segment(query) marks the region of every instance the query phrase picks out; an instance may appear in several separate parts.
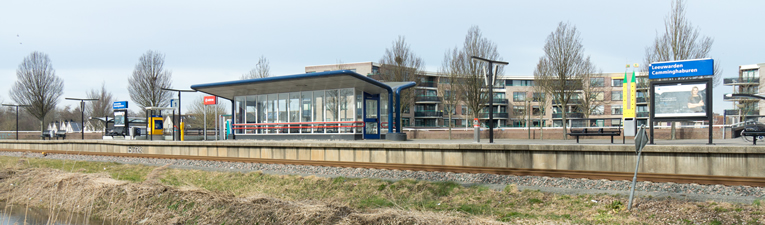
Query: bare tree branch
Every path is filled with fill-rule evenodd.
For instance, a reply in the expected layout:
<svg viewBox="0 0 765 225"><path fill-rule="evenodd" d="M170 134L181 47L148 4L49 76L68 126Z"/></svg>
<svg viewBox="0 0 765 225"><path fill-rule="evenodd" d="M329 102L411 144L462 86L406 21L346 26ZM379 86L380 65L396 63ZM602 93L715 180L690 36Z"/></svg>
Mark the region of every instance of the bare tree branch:
<svg viewBox="0 0 765 225"><path fill-rule="evenodd" d="M49 58L47 54L35 51L25 58L16 71L17 79L12 88L9 94L16 103L31 106L25 108L27 112L39 120L42 132L45 128L44 122L47 114L56 107L58 100L63 94L64 83L62 79L56 75Z"/></svg>
<svg viewBox="0 0 765 225"><path fill-rule="evenodd" d="M112 93L106 90L104 82L102 84L101 89L91 89L87 94L87 98L98 99L97 101L93 101L89 103L85 110L86 117L102 117L111 116L113 112L112 104L114 99ZM91 120L90 127L93 130L103 130L105 127L105 123L99 120Z"/></svg>
<svg viewBox="0 0 765 225"><path fill-rule="evenodd" d="M588 57L584 57L584 48L582 44L582 40L575 26L566 23L560 22L556 30L548 36L544 48L545 55L541 57L534 72L536 85L540 86L545 92L550 94L554 105L560 105L560 112L553 112L554 114L560 113L562 121L563 131L563 139L567 140L567 113L574 111L569 109L569 105L580 95L578 91L583 90L583 81L588 74L591 74L594 67Z"/></svg>
<svg viewBox="0 0 765 225"><path fill-rule="evenodd" d="M242 75L240 79L246 79L265 78L271 76L270 72L270 68L269 61L264 57L266 56L261 56L253 69L247 73Z"/></svg>
<svg viewBox="0 0 765 225"><path fill-rule="evenodd" d="M139 58L139 62L135 67L131 77L129 77L128 83L128 88L131 99L139 105L141 109L148 107L154 107L167 106L170 101L172 93L161 89L163 88L172 88L172 72L164 70L164 54L149 50Z"/></svg>
<svg viewBox="0 0 765 225"><path fill-rule="evenodd" d="M412 81L419 85L421 81L420 78L425 66L423 60L412 51L403 36L399 36L397 40L393 42L392 46L390 48L386 48L385 53L379 62L380 66L380 77L383 81L394 82ZM406 111L415 101L415 93L414 89L407 89L402 91L400 99L401 101L400 105L402 109L397 110Z"/></svg>

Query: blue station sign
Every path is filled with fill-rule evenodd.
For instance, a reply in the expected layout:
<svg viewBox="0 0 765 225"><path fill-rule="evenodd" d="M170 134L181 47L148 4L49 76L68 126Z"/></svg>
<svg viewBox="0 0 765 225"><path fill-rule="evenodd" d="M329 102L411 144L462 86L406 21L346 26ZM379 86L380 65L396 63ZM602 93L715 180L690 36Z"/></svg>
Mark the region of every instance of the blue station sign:
<svg viewBox="0 0 765 225"><path fill-rule="evenodd" d="M696 59L694 60L673 61L665 62L657 62L649 65L649 79L674 78L678 77L699 76L705 76L714 75L714 63L713 59Z"/></svg>
<svg viewBox="0 0 765 225"><path fill-rule="evenodd" d="M114 110L121 109L127 109L128 107L128 102L126 101L119 101L117 102L113 102L113 108Z"/></svg>

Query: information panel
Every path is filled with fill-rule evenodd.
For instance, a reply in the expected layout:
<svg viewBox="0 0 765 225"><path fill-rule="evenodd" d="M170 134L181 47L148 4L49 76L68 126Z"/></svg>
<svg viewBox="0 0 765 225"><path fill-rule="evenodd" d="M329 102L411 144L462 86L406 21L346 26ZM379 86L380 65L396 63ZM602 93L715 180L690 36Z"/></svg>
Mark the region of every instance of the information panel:
<svg viewBox="0 0 765 225"><path fill-rule="evenodd" d="M696 117L703 117L707 116L707 82L700 82L698 83L679 83L654 86L654 96L653 101L655 112L654 117L659 118Z"/></svg>

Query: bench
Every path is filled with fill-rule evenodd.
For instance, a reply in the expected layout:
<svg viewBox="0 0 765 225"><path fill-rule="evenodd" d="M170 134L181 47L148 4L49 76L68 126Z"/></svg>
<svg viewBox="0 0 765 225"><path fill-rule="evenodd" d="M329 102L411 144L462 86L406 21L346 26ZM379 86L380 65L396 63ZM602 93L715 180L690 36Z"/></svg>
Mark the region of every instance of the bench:
<svg viewBox="0 0 765 225"><path fill-rule="evenodd" d="M576 138L578 144L579 142L580 136L611 136L611 142L613 145L613 137L616 136L620 136L621 134L621 129L598 128L594 129L582 128L584 129L572 129L570 133L568 133L568 135L577 137Z"/></svg>
<svg viewBox="0 0 765 225"><path fill-rule="evenodd" d="M43 139L41 140L45 140L45 138L48 138L50 141L52 137L51 136L51 132L50 130L46 130L39 136Z"/></svg>
<svg viewBox="0 0 765 225"><path fill-rule="evenodd" d="M59 130L55 133L55 137L58 141L59 138L65 139L66 137L66 131L64 130Z"/></svg>
<svg viewBox="0 0 765 225"><path fill-rule="evenodd" d="M758 135L759 136L765 136L765 132L761 131L743 131L741 134L741 135L746 136L751 136L753 140L753 145L756 145Z"/></svg>

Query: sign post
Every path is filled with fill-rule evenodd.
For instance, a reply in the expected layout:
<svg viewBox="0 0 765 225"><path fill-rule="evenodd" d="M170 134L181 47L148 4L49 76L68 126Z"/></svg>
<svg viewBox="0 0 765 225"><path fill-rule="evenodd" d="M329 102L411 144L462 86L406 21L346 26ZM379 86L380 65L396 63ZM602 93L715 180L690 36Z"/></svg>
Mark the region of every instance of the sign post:
<svg viewBox="0 0 765 225"><path fill-rule="evenodd" d="M634 195L634 191L636 183L637 172L638 172L641 154L643 149L648 142L648 138L645 131L645 125L641 125L637 135L634 137L637 156L637 158L636 167L631 186L629 201L628 206L628 210L631 210L633 197Z"/></svg>
<svg viewBox="0 0 765 225"><path fill-rule="evenodd" d="M207 120L207 116L206 114L208 105L215 105L217 104L217 100L216 96L204 96L203 102L204 106L204 110L203 115L204 119L203 120L203 127L204 139L206 142L207 138L207 126L206 128Z"/></svg>

